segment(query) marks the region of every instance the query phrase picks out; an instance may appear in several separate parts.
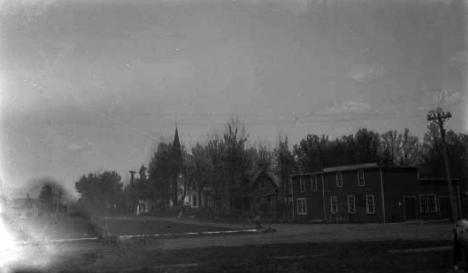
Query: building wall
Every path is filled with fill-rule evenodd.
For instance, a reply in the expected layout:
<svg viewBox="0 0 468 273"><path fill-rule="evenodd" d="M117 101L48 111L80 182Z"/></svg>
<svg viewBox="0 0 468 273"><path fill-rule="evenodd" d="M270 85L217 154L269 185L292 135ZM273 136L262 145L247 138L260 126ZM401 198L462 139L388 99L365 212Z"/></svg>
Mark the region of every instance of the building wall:
<svg viewBox="0 0 468 273"><path fill-rule="evenodd" d="M380 182L380 173L378 169L375 168L371 169L363 169L365 182L363 186L358 186L358 170L342 171L343 185L342 187L337 187L336 182L336 174L340 172L331 172L323 174L325 189L324 199L325 209L325 220L328 222L340 222L363 223L368 223L383 222L382 205ZM371 194L374 198L374 213L368 213L366 207L366 196ZM348 196L355 196L355 213L348 213ZM336 196L338 203L338 212L334 213L332 211L331 196Z"/></svg>
<svg viewBox="0 0 468 273"><path fill-rule="evenodd" d="M399 222L413 220L434 220L450 218L451 214L448 189L445 183L431 184L421 182L417 168L374 167L355 170L341 170L342 180L342 187L337 187L336 172L323 172L291 177L293 193L293 214L295 221L306 222L313 220L322 220L326 222L375 223L382 223ZM431 194L431 208L435 207L435 211L422 211L421 195ZM366 199L367 195L372 195L374 200L374 212L368 212L366 206ZM310 177L317 176L323 179L323 183L317 183L317 190L312 192L310 178ZM306 200L306 213L298 214L298 199ZM355 212L350 211L348 200L349 196L354 196L355 202ZM364 185L358 185L358 171L364 171ZM337 205L337 211L332 211L331 197L336 197ZM305 191L301 192L300 176L305 180ZM460 188L455 186L455 195L460 199ZM461 209L461 202L457 199L457 209ZM429 200L426 195L425 200Z"/></svg>
<svg viewBox="0 0 468 273"><path fill-rule="evenodd" d="M317 220L324 221L323 200L323 192L322 175L307 175L303 176L305 187L301 193L300 184L300 178L293 178L293 183L292 183L294 199L293 197L293 205L294 209L293 214L296 221L302 222L306 222L312 220ZM298 198L306 200L306 214L298 214ZM315 177L317 177L317 189L312 188L313 181L315 181ZM314 180L310 181L312 177Z"/></svg>
<svg viewBox="0 0 468 273"><path fill-rule="evenodd" d="M405 198L403 197L416 197L419 188L418 177L418 172L417 168L386 168L381 168L383 180L383 184L385 204L385 210L386 222L400 222L406 220L405 209ZM417 212L415 212L415 217L418 217ZM417 199L416 201L416 208L417 206Z"/></svg>
<svg viewBox="0 0 468 273"><path fill-rule="evenodd" d="M447 186L421 186L417 198L417 202L418 206L417 209L418 215L421 220L435 220L449 218L451 214L449 215L442 213L443 209L441 208L441 204L442 198L447 198L449 201L449 191ZM421 206L421 195L425 194L431 194L435 195L436 205L436 212L423 212ZM459 211L461 205L459 200L460 192L459 186L453 186L457 206Z"/></svg>

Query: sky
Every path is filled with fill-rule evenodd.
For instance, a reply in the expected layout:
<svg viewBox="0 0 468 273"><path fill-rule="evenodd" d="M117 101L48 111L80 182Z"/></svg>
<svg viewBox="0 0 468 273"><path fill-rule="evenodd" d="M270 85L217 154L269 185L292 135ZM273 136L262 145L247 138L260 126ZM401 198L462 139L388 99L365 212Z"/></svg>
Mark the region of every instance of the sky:
<svg viewBox="0 0 468 273"><path fill-rule="evenodd" d="M424 0L405 1L401 0L230 0L223 1L185 0L125 1L121 0L69 1L0 0L0 177L5 185L22 188L38 177L53 176L72 189L81 175L108 170L118 171L126 182L129 171L149 162L154 146L162 139L171 140L177 123L181 143L189 148L224 126L229 117L234 114L244 121L252 143L263 141L274 146L280 134L288 137L292 146L309 134L325 134L333 138L352 133L363 127L379 132L408 128L421 138L427 127L426 112L439 106L454 115L447 123L447 128L468 134L468 122L466 76L468 69L468 52L466 48L466 4L461 0L446 1Z"/></svg>

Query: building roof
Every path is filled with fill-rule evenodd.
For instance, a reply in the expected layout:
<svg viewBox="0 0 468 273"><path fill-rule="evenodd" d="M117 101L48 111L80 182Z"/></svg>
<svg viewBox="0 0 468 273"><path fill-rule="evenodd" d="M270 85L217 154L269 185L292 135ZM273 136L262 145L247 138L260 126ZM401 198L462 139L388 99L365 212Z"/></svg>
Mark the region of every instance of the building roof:
<svg viewBox="0 0 468 273"><path fill-rule="evenodd" d="M248 175L250 175L250 178L248 183L248 187L252 187L255 183L259 177L262 173L266 174L272 181L275 185L275 186L279 187L280 185L279 180L274 173L262 170L258 170L254 171L248 171Z"/></svg>
<svg viewBox="0 0 468 273"><path fill-rule="evenodd" d="M297 174L290 175L292 176L290 177L295 177L306 176L322 174L334 172L345 171L349 171L367 169L383 168L388 169L417 169L417 167L396 166L384 165L379 165L376 163L364 163L366 164L362 164L346 165L327 168L324 168L320 171Z"/></svg>
<svg viewBox="0 0 468 273"><path fill-rule="evenodd" d="M351 170L367 168L372 167L378 167L377 163L364 163L366 164L362 164L348 165L340 166L325 168L322 169L323 172L329 172L338 171Z"/></svg>

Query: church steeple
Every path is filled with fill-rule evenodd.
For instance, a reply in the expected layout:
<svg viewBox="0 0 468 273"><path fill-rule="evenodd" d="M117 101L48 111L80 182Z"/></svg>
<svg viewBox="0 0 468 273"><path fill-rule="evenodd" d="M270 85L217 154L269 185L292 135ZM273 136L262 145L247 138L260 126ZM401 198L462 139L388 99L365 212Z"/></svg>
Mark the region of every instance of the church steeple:
<svg viewBox="0 0 468 273"><path fill-rule="evenodd" d="M182 154L180 142L178 133L178 129L176 125L175 132L173 143L173 153L177 163L180 159L181 161L182 155Z"/></svg>

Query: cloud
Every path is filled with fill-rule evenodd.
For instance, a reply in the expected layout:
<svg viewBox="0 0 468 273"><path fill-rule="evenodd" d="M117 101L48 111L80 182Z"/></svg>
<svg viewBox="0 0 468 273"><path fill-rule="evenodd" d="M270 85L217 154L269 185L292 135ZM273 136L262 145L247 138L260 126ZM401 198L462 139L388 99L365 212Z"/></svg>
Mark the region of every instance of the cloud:
<svg viewBox="0 0 468 273"><path fill-rule="evenodd" d="M68 150L75 151L80 150L82 147L76 143L72 143L74 144L70 144L67 148Z"/></svg>
<svg viewBox="0 0 468 273"><path fill-rule="evenodd" d="M370 104L364 102L346 101L341 101L333 103L329 106L326 112L328 114L342 114L361 113L366 112L370 110L372 108Z"/></svg>
<svg viewBox="0 0 468 273"><path fill-rule="evenodd" d="M460 51L456 53L449 59L449 62L450 66L460 69L467 69L468 65L468 53L465 51Z"/></svg>
<svg viewBox="0 0 468 273"><path fill-rule="evenodd" d="M57 0L0 0L0 7L1 15L6 16L16 16L21 14L27 17L28 21L34 21L38 17L45 15L50 8Z"/></svg>
<svg viewBox="0 0 468 273"><path fill-rule="evenodd" d="M358 83L368 83L384 75L385 71L384 67L380 65L363 65L365 66L360 66L355 68L350 72L348 74L345 78L354 81Z"/></svg>
<svg viewBox="0 0 468 273"><path fill-rule="evenodd" d="M458 92L451 89L447 89L443 88L444 89L435 89L428 92L428 94L430 98L433 102L440 103L447 103L459 101L461 99L463 99L467 96L463 96Z"/></svg>

